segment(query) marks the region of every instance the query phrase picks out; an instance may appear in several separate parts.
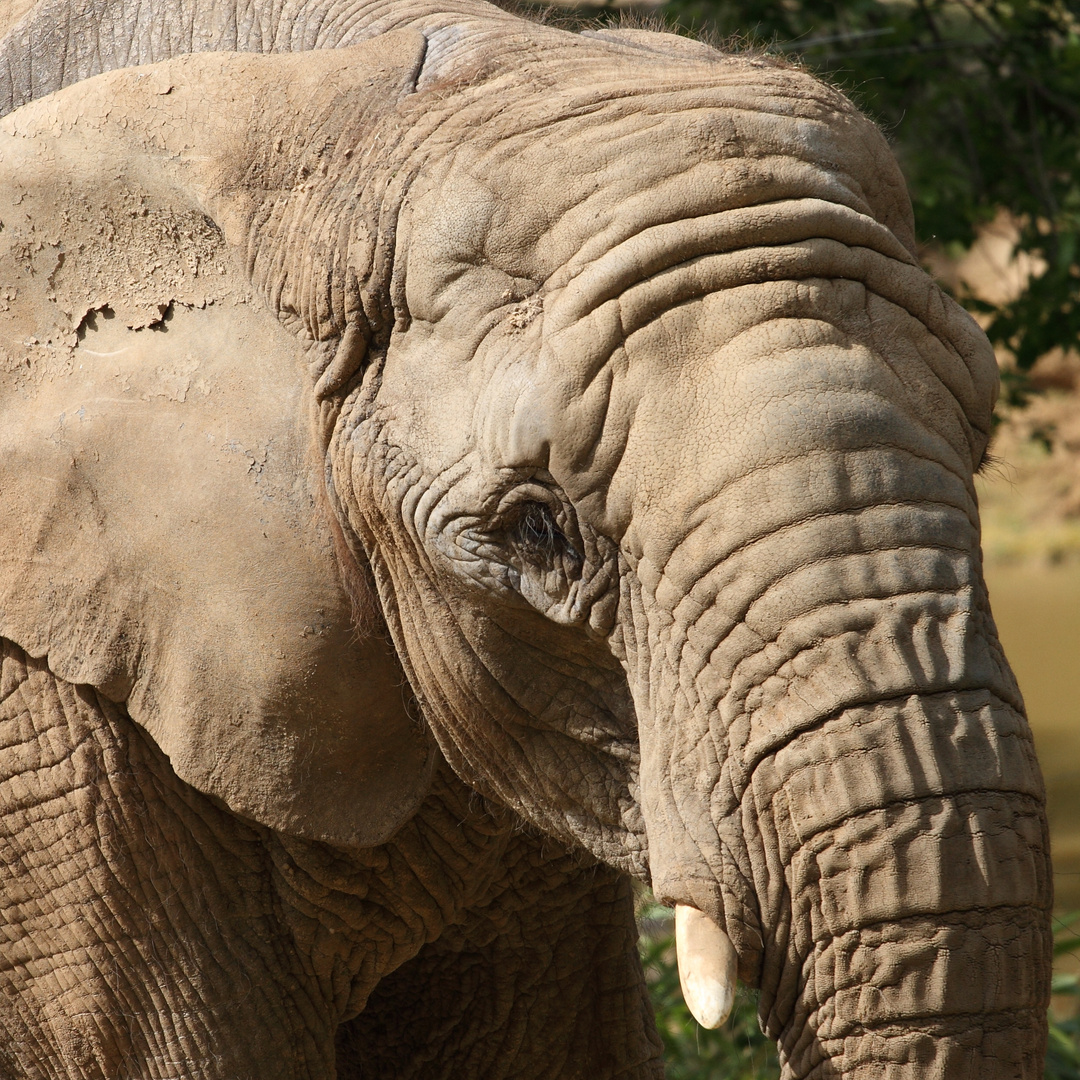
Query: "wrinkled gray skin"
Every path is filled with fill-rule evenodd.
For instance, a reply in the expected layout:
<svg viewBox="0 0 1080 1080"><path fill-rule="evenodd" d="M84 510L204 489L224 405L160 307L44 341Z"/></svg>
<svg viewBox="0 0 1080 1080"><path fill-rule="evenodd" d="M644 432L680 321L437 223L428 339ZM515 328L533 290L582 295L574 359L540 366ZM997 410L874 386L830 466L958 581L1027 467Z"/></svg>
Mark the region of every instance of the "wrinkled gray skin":
<svg viewBox="0 0 1080 1080"><path fill-rule="evenodd" d="M263 305L308 348L320 408L315 421L342 561L369 567L377 599L368 632L384 624L439 751L421 800L385 843L353 848L242 805L137 725L120 689L67 682L26 642L7 643L0 672L3 828L0 1075L5 1077L324 1078L337 1076L600 1077L660 1075L659 1049L635 952L630 878L648 881L663 901L695 905L728 931L789 1077L1017 1078L1041 1076L1048 969L1049 876L1042 789L1019 694L1000 651L982 580L973 474L986 450L996 375L984 338L916 267L907 197L882 140L839 96L801 75L652 34L581 38L532 26L480 3L165 4L44 2L0 43L0 112L105 71L205 51L285 52L351 46L398 28L423 33L407 95L376 123L347 97L319 115L242 123L201 67L176 66L132 115L183 117L190 76L210 104L204 141L156 133L164 174L215 219ZM311 200L264 214L249 185L275 130L295 138ZM116 145L147 155L136 118ZM86 94L132 94L122 78ZM313 139L328 139L324 172ZM363 594L363 569L345 583Z"/></svg>

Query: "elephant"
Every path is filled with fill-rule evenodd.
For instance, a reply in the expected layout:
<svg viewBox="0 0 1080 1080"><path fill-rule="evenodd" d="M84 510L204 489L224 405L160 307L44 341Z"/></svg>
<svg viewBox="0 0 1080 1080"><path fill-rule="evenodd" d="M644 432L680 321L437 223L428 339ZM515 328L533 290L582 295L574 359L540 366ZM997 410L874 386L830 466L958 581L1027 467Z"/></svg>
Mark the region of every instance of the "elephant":
<svg viewBox="0 0 1080 1080"><path fill-rule="evenodd" d="M907 188L883 135L840 92L786 61L631 26L570 32L475 0L40 0L0 41L0 490L3 500L0 588L0 1074L6 1080L327 1080L332 1077L645 1078L664 1074L633 918L638 882L675 909L678 962L687 1003L706 1026L722 1023L738 981L757 989L761 1028L777 1042L784 1080L1040 1077L1049 989L1051 884L1043 788L1020 693L999 644L982 573L975 474L986 458L999 375L985 335L920 267Z"/></svg>

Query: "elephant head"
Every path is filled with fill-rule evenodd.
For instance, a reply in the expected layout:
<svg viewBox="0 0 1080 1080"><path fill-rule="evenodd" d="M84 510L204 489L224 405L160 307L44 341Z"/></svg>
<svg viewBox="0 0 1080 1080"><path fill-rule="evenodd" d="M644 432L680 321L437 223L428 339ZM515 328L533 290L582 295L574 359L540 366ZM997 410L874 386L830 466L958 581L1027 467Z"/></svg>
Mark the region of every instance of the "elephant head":
<svg viewBox="0 0 1080 1080"><path fill-rule="evenodd" d="M973 474L986 454L998 371L984 335L919 269L904 184L881 134L837 92L792 67L639 30L569 35L475 5L349 48L281 56L203 55L109 74L18 110L5 121L0 166L12 180L0 211L18 291L7 310L9 470L4 482L25 509L7 562L33 589L7 587L1 632L73 678L103 686L158 738L181 777L266 825L339 843L377 843L409 816L424 793L434 744L465 783L551 834L645 881L678 911L684 983L707 1021L722 1014L731 965L761 992L760 1015L791 1077L1034 1077L1040 1073L1049 964L1047 847L1041 783L1020 695L999 646L983 583ZM55 395L84 379L97 388L147 376L90 356L160 343L154 325L186 349L139 399L174 399L150 454L120 419L98 443ZM377 630L383 621L422 713L422 728L408 716ZM52 456L47 499L23 455L28 423ZM243 430L228 475L219 432L198 424ZM349 636L349 606L369 612L370 637ZM140 274L121 262L126 249L165 263ZM62 242L26 224L65 220Z"/></svg>

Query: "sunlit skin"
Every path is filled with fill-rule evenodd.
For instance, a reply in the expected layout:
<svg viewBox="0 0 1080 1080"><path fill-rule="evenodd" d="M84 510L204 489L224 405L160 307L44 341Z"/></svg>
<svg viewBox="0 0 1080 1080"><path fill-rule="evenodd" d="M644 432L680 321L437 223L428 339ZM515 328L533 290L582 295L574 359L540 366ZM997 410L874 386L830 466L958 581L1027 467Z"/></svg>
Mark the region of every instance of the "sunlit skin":
<svg viewBox="0 0 1080 1080"><path fill-rule="evenodd" d="M0 321L7 563L3 589L4 842L14 848L5 929L28 957L0 967L0 1024L17 1050L14 1076L112 1077L131 1062L161 1080L408 1075L658 1077L663 1066L634 940L632 881L673 907L681 979L690 1009L706 1027L723 1023L738 980L759 989L761 1026L778 1044L784 1077L1038 1077L1044 1048L1050 891L1041 782L1021 701L988 611L973 479L989 440L998 369L982 331L919 268L904 185L881 133L838 92L789 67L643 31L569 34L466 0L445 12L401 2L322 14L316 52L196 54L102 76L14 110L0 128L0 284L14 294ZM125 260L146 249L159 264L141 276ZM23 773L49 779L20 802ZM225 36L254 33L245 15Z"/></svg>

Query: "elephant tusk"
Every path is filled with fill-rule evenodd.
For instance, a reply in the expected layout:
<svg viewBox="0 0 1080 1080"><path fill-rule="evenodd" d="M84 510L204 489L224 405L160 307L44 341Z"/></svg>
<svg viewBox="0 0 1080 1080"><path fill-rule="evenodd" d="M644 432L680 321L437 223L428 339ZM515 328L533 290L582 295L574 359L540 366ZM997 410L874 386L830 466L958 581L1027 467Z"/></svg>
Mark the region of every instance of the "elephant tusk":
<svg viewBox="0 0 1080 1080"><path fill-rule="evenodd" d="M737 954L729 937L711 918L695 908L680 903L675 909L675 941L681 988L688 1009L700 1025L707 1029L716 1029L726 1020L733 1006L736 984Z"/></svg>

